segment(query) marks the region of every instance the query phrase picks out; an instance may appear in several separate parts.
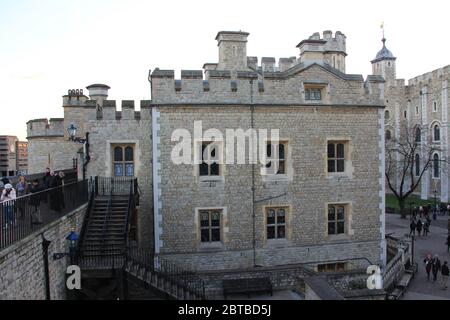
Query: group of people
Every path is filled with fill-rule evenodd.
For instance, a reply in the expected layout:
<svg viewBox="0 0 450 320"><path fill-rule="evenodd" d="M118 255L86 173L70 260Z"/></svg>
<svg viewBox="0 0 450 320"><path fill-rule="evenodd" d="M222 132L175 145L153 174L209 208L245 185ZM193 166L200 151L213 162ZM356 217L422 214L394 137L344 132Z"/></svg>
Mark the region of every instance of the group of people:
<svg viewBox="0 0 450 320"><path fill-rule="evenodd" d="M41 183L38 179L33 180L30 185L25 176L20 176L14 188L8 178L1 178L0 185L3 189L0 188L0 206L3 212L3 229L7 229L12 226L17 222L17 218L23 220L25 216L26 208L28 204L32 209L31 214L31 224L41 224L42 220L40 214L40 207L41 201L48 203L51 210L55 211L60 213L65 207L64 196L62 188L57 188L64 185L65 176L63 172L56 173L47 168ZM48 193L41 192L49 189ZM31 195L27 198L21 198L29 195Z"/></svg>
<svg viewBox="0 0 450 320"><path fill-rule="evenodd" d="M442 264L438 256L439 255L435 255L433 259L431 254L429 254L424 260L425 268L427 275L427 280L430 281L430 277L431 273L433 276L433 280L435 283L438 279L439 272L441 275L440 279L442 288L442 290L446 290L447 289L447 285L449 274L449 269L448 262L446 261Z"/></svg>
<svg viewBox="0 0 450 320"><path fill-rule="evenodd" d="M431 221L430 217L428 215L426 216L425 217L423 221L422 218L417 219L414 217L412 217L410 225L410 235L411 235L415 236L416 232L417 231L419 238L422 235L426 237L430 231Z"/></svg>

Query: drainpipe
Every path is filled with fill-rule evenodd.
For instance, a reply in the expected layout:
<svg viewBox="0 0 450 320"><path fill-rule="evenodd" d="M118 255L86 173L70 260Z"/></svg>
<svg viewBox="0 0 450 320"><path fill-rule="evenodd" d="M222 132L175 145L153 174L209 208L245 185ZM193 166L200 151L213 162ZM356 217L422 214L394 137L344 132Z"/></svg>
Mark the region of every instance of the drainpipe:
<svg viewBox="0 0 450 320"><path fill-rule="evenodd" d="M256 263L256 217L255 196L256 191L255 184L255 164L253 160L252 163L252 219L253 227L252 225L253 231L253 268L256 268L257 264ZM251 131L253 134L254 126L254 110L255 112L253 101L253 79L250 80L251 90L251 104L250 108L251 112ZM251 142L254 143L254 141Z"/></svg>

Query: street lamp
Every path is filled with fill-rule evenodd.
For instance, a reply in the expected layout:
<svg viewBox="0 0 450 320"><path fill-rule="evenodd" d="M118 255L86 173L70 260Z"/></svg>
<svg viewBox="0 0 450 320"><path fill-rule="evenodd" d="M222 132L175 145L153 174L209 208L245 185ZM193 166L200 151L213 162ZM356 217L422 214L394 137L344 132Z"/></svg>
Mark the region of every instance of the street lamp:
<svg viewBox="0 0 450 320"><path fill-rule="evenodd" d="M437 218L437 190L435 189L433 193L434 193L434 201L433 220L436 220Z"/></svg>
<svg viewBox="0 0 450 320"><path fill-rule="evenodd" d="M76 251L79 239L79 235L76 232L74 228L73 227L70 233L66 238L68 242L69 252L67 253L54 253L53 255L53 259L55 260L59 260L66 256L70 256L70 264L73 264Z"/></svg>
<svg viewBox="0 0 450 320"><path fill-rule="evenodd" d="M85 150L84 149L85 157L83 163L83 181L86 180L86 167L90 160L89 149L90 146L89 141L89 134L90 133L86 132L86 138L84 139L77 137L76 136L78 128L72 123L67 130L68 132L69 137L69 141L84 144Z"/></svg>

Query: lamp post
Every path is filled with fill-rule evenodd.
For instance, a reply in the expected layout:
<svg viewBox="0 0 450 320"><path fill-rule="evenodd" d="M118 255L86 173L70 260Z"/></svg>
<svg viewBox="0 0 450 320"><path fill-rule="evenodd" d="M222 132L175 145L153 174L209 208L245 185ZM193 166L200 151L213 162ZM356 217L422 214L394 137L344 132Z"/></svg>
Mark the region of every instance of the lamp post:
<svg viewBox="0 0 450 320"><path fill-rule="evenodd" d="M78 128L72 123L67 130L68 132L69 137L69 141L70 141L83 144L85 149L84 152L83 171L83 181L86 180L86 172L87 164L88 164L90 160L89 147L90 147L89 140L89 134L90 133L86 132L86 138L84 139L77 137L76 136Z"/></svg>
<svg viewBox="0 0 450 320"><path fill-rule="evenodd" d="M435 189L433 193L434 193L434 199L433 220L436 220L437 218L437 190Z"/></svg>

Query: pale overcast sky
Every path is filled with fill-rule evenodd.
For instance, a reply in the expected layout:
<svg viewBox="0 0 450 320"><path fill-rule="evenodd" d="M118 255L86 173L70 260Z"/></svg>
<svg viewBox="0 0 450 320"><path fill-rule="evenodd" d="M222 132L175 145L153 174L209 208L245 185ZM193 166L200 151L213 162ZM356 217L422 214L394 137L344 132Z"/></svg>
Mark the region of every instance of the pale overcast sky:
<svg viewBox="0 0 450 320"><path fill-rule="evenodd" d="M63 117L62 96L70 89L80 89L94 83L104 83L111 86L110 99L121 100L151 99L148 79L148 69L175 69L178 76L181 69L201 69L205 62L218 62L218 52L215 37L219 30L249 31L248 56L284 57L298 56L297 44L315 32L327 30L342 31L347 37L347 73L371 74L370 62L381 48L381 22L385 22L387 46L397 58L397 77L408 79L450 64L449 46L450 6L448 0L409 1L385 0L368 1L332 0L311 1L265 0L254 1L234 0L218 1L206 0L154 1L132 0L0 0L0 97L1 123L0 134L16 135L23 140L26 136L26 123L29 119Z"/></svg>

